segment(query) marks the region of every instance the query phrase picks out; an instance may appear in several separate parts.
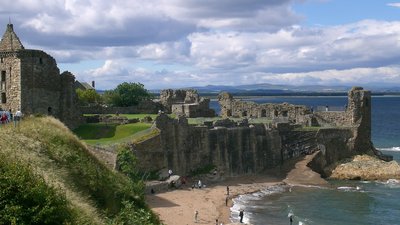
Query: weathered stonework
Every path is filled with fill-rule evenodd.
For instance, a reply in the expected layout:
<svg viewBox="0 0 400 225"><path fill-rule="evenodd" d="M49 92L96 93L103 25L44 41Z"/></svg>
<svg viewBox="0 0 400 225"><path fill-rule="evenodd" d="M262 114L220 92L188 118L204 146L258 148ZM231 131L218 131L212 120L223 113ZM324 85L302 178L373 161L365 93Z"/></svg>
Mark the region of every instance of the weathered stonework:
<svg viewBox="0 0 400 225"><path fill-rule="evenodd" d="M0 80L1 85L0 92L1 93L0 108L6 110L10 110L14 113L18 110L22 111L24 115L35 114L50 114L58 118L70 127L76 126L80 121L80 115L75 106L76 99L74 86L75 78L71 73L65 72L61 74L57 66L55 59L46 53L40 50L29 50L25 49L14 31L12 24L8 24L6 31L0 43L0 71L1 75Z"/></svg>
<svg viewBox="0 0 400 225"><path fill-rule="evenodd" d="M280 164L282 160L281 155L281 139L277 130L266 130L263 125L251 126L220 127L194 126L189 125L186 118L172 119L164 114L160 114L155 122L155 128L161 130L159 135L143 142L134 145L132 148L139 160L138 162L141 169L147 171L160 170L164 168L171 169L178 174L187 175L192 171L210 165L215 165L219 172L228 176L237 174L252 173L259 172L267 168L272 168Z"/></svg>
<svg viewBox="0 0 400 225"><path fill-rule="evenodd" d="M145 101L141 102L136 106L122 107L106 107L98 104L89 106L81 106L80 109L83 114L117 114L115 113L122 114L139 114L143 113L148 114L157 114L161 109L162 111L163 107L159 102L154 102L150 100L149 101Z"/></svg>
<svg viewBox="0 0 400 225"><path fill-rule="evenodd" d="M177 90L167 89L161 91L160 96L160 103L164 106L164 110L168 113L172 113L178 115L183 115L190 118L197 117L215 117L215 111L209 108L210 99L201 97L198 94L196 90Z"/></svg>
<svg viewBox="0 0 400 225"><path fill-rule="evenodd" d="M286 103L280 104L259 104L252 102L248 102L234 99L232 95L226 92L224 92L218 95L218 100L221 107L221 113L220 113L222 117L237 117L256 118L281 119L286 119L287 122L296 123L305 123L308 121L305 115L310 114L310 110L306 106L298 105L294 105Z"/></svg>
<svg viewBox="0 0 400 225"><path fill-rule="evenodd" d="M200 126L190 126L184 116L174 120L161 113L154 123L154 129L160 129L160 134L142 142L134 144L132 148L139 160L139 166L142 170L151 171L166 169L173 169L177 174L188 175L190 172L208 165L213 165L217 167L218 171L227 176L248 173L256 173L268 168L272 168L280 165L285 161L318 151L314 159L309 166L324 176L329 176L336 162L354 155L377 153L371 141L371 117L370 92L356 87L349 91L347 111L341 112L323 112L313 113L304 106L297 106L286 104L272 104L258 105L254 103L242 103L233 99L229 94L225 93L220 97L222 111L232 110L233 114L239 116L242 110L246 110L254 116L261 112L268 109L272 118L275 116L275 109L280 116L284 111L288 118L287 122L277 122L273 125L265 124L250 124L251 120L246 119L236 122L227 118ZM301 129L309 125L310 120L322 129Z"/></svg>

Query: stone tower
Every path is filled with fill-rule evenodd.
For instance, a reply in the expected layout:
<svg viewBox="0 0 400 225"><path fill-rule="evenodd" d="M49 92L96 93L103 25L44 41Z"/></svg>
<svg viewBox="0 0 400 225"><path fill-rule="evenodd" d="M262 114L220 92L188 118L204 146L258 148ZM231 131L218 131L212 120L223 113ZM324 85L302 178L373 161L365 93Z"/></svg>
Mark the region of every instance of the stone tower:
<svg viewBox="0 0 400 225"><path fill-rule="evenodd" d="M12 24L8 24L5 32L0 42L0 71L1 75L0 80L0 107L4 110L11 110L14 114L17 110L21 110L25 115L34 114L49 114L58 118L65 123L70 126L70 122L76 120L75 105L75 91L73 87L75 77L69 72L61 74L54 58L43 51L39 50L35 50L25 49L20 40L14 31Z"/></svg>

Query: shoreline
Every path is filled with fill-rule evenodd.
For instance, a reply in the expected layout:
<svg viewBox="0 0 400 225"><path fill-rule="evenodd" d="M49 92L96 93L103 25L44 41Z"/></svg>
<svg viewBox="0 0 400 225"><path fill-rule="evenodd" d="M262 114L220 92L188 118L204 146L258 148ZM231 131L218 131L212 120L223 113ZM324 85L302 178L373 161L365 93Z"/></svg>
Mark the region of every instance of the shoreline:
<svg viewBox="0 0 400 225"><path fill-rule="evenodd" d="M149 206L159 217L162 222L166 225L183 225L206 224L215 225L218 218L218 224L222 223L225 225L236 223L231 223L231 208L233 204L232 199L236 198L240 195L253 193L272 186L281 184L296 185L326 185L327 182L305 165L312 160L315 154L309 155L297 161L293 160L276 169L270 170L262 174L237 176L238 177L230 177L223 180L209 184L205 183L207 188L196 189L192 189L189 184L178 189L146 196L146 201ZM227 186L229 186L230 192L228 206L225 205ZM196 224L194 216L196 209L198 212L198 220Z"/></svg>

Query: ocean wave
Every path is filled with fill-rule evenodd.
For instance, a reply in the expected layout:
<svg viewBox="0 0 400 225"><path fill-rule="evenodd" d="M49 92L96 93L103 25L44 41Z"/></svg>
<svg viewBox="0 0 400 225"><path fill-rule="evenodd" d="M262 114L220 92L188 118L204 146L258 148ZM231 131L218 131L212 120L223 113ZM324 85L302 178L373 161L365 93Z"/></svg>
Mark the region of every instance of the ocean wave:
<svg viewBox="0 0 400 225"><path fill-rule="evenodd" d="M260 191L252 193L240 195L234 199L233 198L234 206L239 205L243 207L247 203L250 201L259 200L266 196L275 194L282 193L289 191L290 187L290 186L282 184L278 184L278 185L269 186L269 187L262 189Z"/></svg>
<svg viewBox="0 0 400 225"><path fill-rule="evenodd" d="M385 151L400 151L400 147L392 147L388 148L377 148L378 150Z"/></svg>
<svg viewBox="0 0 400 225"><path fill-rule="evenodd" d="M361 187L357 186L356 187L344 186L339 186L341 187L337 187L337 190L348 192L361 191Z"/></svg>
<svg viewBox="0 0 400 225"><path fill-rule="evenodd" d="M376 183L382 184L390 188L400 188L400 180L394 179L389 179L386 181L376 181Z"/></svg>
<svg viewBox="0 0 400 225"><path fill-rule="evenodd" d="M292 185L298 187L310 188L325 189L329 189L329 187L314 185L309 185L299 184L295 184L297 185Z"/></svg>
<svg viewBox="0 0 400 225"><path fill-rule="evenodd" d="M259 200L266 196L282 193L289 191L290 187L289 185L283 184L279 184L271 186L270 186L257 192L246 194L241 195L231 200L233 201L233 205L230 209L231 213L231 221L233 222L237 222L238 214L239 216L239 211L243 209L244 211L247 208L252 208L252 204L250 204L250 202ZM246 212L244 218L244 222L248 221L248 220L251 216L251 212Z"/></svg>

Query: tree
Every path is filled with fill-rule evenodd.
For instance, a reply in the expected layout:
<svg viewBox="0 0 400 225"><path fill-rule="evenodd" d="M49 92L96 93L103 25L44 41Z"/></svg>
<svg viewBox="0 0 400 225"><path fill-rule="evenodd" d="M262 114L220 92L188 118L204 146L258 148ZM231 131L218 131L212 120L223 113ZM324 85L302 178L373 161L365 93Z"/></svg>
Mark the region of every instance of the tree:
<svg viewBox="0 0 400 225"><path fill-rule="evenodd" d="M76 91L80 104L85 105L92 103L100 103L102 102L102 98L100 94L99 94L93 89L89 89L85 90L77 89Z"/></svg>
<svg viewBox="0 0 400 225"><path fill-rule="evenodd" d="M118 85L114 90L106 91L104 95L104 98L107 104L113 105L116 106L135 106L139 104L139 103L143 101L152 99L152 95L145 89L143 84L139 83L131 83L125 82L123 83Z"/></svg>

